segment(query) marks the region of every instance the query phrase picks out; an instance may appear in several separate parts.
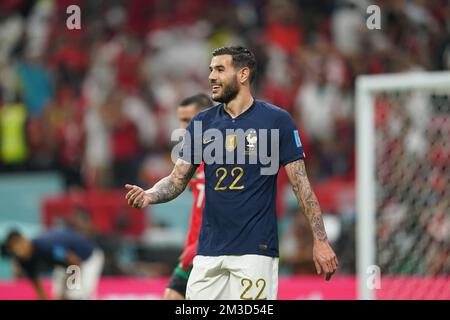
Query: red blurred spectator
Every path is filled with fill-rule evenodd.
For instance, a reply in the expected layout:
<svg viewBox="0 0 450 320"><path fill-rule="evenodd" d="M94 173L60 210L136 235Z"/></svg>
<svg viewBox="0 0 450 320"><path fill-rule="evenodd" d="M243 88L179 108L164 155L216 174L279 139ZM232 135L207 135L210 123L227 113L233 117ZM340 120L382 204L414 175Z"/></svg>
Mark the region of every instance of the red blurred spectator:
<svg viewBox="0 0 450 320"><path fill-rule="evenodd" d="M293 1L287 0L281 1L270 1L266 9L267 19L267 23L265 27L265 36L269 45L274 45L279 47L286 51L289 54L293 54L297 49L301 48L303 37L302 28L297 19L298 14L298 10Z"/></svg>

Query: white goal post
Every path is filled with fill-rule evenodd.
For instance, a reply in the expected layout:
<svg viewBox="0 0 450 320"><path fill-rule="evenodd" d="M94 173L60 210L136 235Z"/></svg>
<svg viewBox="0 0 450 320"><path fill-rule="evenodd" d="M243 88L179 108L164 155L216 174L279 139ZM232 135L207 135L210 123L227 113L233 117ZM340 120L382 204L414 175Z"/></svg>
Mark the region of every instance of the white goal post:
<svg viewBox="0 0 450 320"><path fill-rule="evenodd" d="M357 292L357 298L367 300L376 298L376 294L367 283L371 280L370 266L377 265L377 203L377 197L376 138L375 111L377 95L384 94L408 92L416 90L428 92L442 92L448 96L450 92L450 72L411 72L400 74L365 75L357 77L355 96L356 148L357 166L356 178L357 195L356 250Z"/></svg>

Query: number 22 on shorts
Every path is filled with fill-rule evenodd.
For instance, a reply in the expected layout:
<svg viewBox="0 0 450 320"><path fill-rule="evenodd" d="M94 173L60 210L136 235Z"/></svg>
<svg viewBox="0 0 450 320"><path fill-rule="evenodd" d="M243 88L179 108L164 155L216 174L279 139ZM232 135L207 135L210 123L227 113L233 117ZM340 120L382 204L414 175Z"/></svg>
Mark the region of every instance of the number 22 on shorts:
<svg viewBox="0 0 450 320"><path fill-rule="evenodd" d="M251 297L246 296L248 292L251 288L253 285L252 279L244 278L242 279L241 280L241 284L244 289L244 290L240 296L241 301L242 300L253 300L253 298ZM267 300L267 297L263 298L261 296L266 286L266 281L262 278L261 278L257 280L255 284L257 289L259 289L259 291L254 300Z"/></svg>

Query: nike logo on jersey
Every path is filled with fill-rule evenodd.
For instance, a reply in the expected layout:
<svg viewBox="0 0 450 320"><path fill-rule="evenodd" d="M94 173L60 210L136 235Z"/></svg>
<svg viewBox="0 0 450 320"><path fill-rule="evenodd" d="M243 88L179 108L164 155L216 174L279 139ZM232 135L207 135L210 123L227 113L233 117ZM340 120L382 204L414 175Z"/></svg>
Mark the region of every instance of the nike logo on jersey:
<svg viewBox="0 0 450 320"><path fill-rule="evenodd" d="M203 138L203 144L208 144L214 141L215 139L214 138L210 138L210 139L205 138L204 140Z"/></svg>

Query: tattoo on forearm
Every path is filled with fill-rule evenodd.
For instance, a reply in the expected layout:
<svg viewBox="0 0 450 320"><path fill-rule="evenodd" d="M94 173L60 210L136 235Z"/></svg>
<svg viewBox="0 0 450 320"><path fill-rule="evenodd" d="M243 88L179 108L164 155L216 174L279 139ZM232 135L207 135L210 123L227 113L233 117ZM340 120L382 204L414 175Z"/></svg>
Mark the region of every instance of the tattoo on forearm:
<svg viewBox="0 0 450 320"><path fill-rule="evenodd" d="M327 237L321 213L320 206L316 197L312 190L306 173L306 169L303 160L298 160L286 165L286 171L291 182L295 194L298 200L299 206L301 210L308 220L315 240L327 241Z"/></svg>
<svg viewBox="0 0 450 320"><path fill-rule="evenodd" d="M172 200L183 192L192 176L195 171L195 167L190 164L184 164L180 165L176 165L174 169L170 175L162 179L157 183L149 190L148 189L147 194L150 198L151 204L164 203Z"/></svg>
<svg viewBox="0 0 450 320"><path fill-rule="evenodd" d="M315 216L311 219L310 223L314 234L317 240L321 240L323 241L327 239L327 235L325 229L322 217L320 216Z"/></svg>

